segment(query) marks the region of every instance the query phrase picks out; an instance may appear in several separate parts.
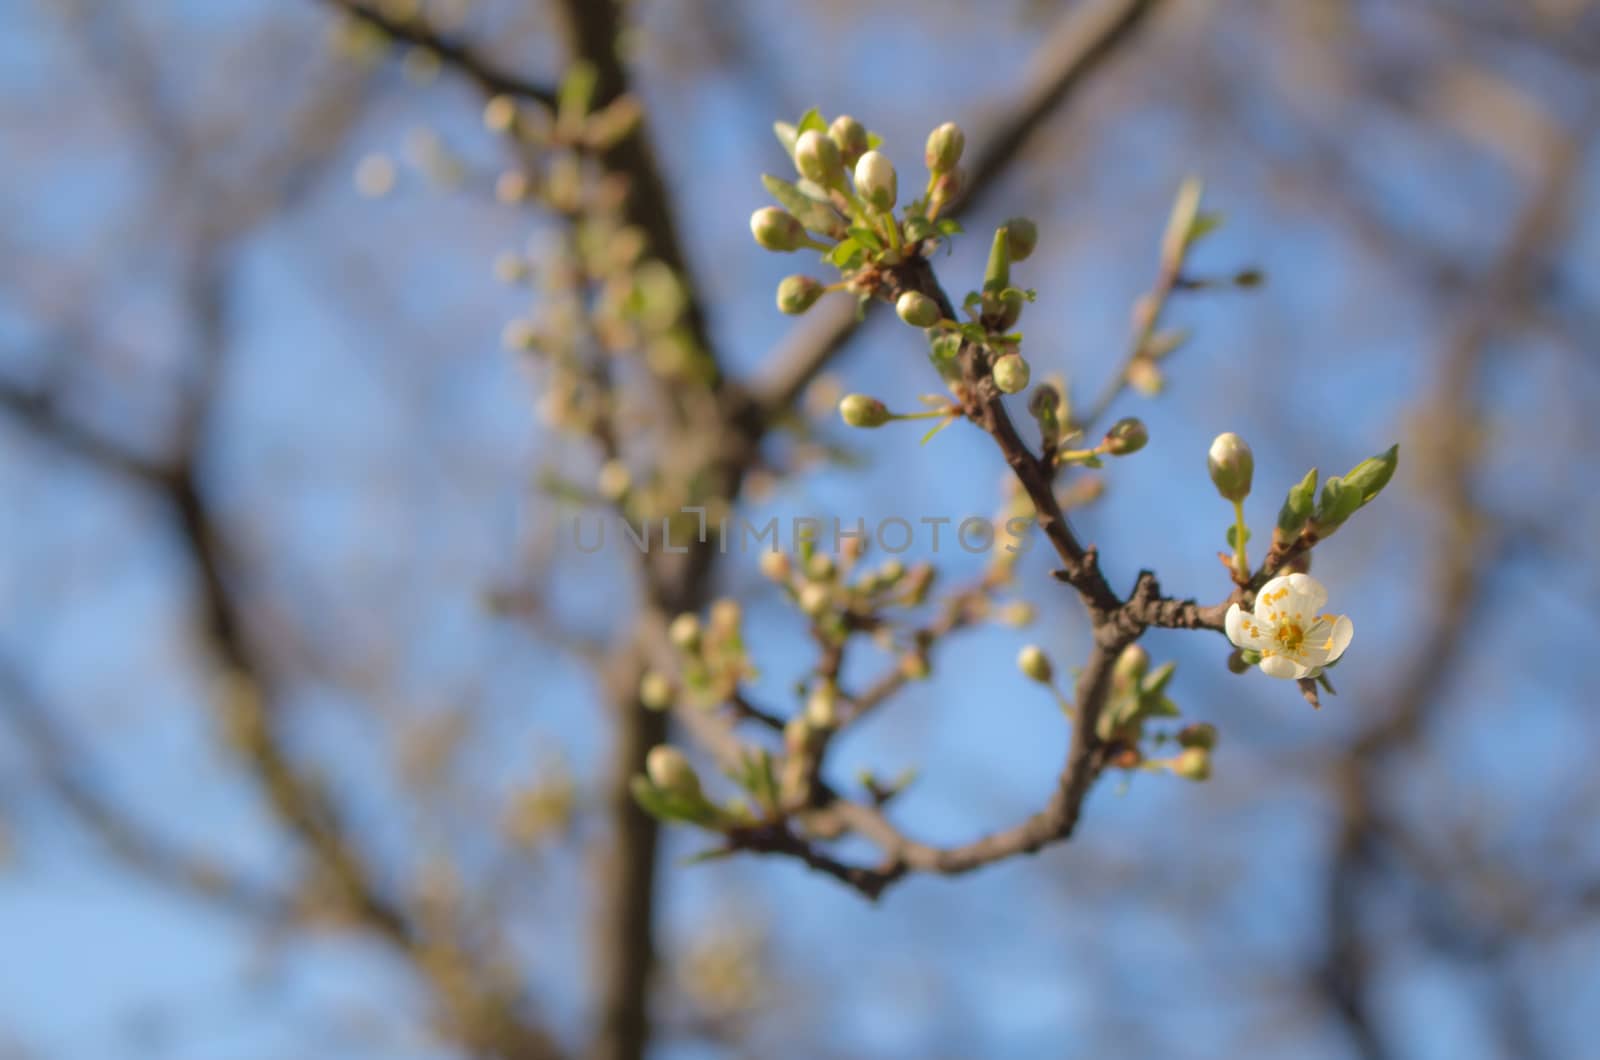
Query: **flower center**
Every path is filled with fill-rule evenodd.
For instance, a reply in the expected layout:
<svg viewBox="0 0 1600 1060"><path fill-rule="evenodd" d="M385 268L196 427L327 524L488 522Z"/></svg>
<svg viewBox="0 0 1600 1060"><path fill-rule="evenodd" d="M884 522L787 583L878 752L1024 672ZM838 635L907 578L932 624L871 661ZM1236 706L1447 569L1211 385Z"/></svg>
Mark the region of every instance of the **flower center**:
<svg viewBox="0 0 1600 1060"><path fill-rule="evenodd" d="M1304 639L1304 631L1298 623L1292 620L1279 620L1274 637L1280 648L1287 653L1294 654L1300 652Z"/></svg>

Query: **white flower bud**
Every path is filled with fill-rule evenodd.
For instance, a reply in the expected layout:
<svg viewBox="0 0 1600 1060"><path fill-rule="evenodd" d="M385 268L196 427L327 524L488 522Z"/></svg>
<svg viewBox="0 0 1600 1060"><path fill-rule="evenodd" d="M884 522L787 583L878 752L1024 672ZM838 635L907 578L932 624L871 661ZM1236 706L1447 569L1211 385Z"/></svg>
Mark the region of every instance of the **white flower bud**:
<svg viewBox="0 0 1600 1060"><path fill-rule="evenodd" d="M1242 502L1250 492L1253 475L1253 455L1249 447L1237 434L1226 432L1216 437L1208 452L1208 468L1211 478L1219 493L1224 499L1235 502Z"/></svg>
<svg viewBox="0 0 1600 1060"><path fill-rule="evenodd" d="M892 163L880 152L874 150L864 153L856 163L854 174L856 191L880 212L892 210L897 197L897 177Z"/></svg>

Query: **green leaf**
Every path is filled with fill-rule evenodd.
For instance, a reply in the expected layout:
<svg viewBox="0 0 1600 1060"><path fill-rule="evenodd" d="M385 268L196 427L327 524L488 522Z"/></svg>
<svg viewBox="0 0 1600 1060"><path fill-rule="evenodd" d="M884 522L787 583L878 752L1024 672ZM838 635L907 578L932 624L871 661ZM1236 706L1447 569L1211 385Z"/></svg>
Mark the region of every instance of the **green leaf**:
<svg viewBox="0 0 1600 1060"><path fill-rule="evenodd" d="M1236 549L1239 547L1236 541L1236 536L1237 526L1229 526L1226 535L1227 544L1230 549ZM1244 539L1246 543L1251 539L1251 532L1247 526L1244 532Z"/></svg>
<svg viewBox="0 0 1600 1060"><path fill-rule="evenodd" d="M848 228L848 234L863 246L873 251L881 251L884 247L882 236L870 229L857 226Z"/></svg>
<svg viewBox="0 0 1600 1060"><path fill-rule="evenodd" d="M802 133L811 130L816 130L825 134L827 130L827 124L816 107L807 110L798 123L798 132Z"/></svg>
<svg viewBox="0 0 1600 1060"><path fill-rule="evenodd" d="M792 157L799 132L795 126L789 123L781 121L777 121L772 124L775 135L787 154Z"/></svg>
<svg viewBox="0 0 1600 1060"><path fill-rule="evenodd" d="M934 235L934 225L924 216L913 214L905 219L902 226L905 237L909 242L915 242L930 238Z"/></svg>
<svg viewBox="0 0 1600 1060"><path fill-rule="evenodd" d="M843 271L853 270L859 266L864 258L864 252L858 241L853 238L845 238L824 256L824 260L834 265Z"/></svg>
<svg viewBox="0 0 1600 1060"><path fill-rule="evenodd" d="M1191 225L1187 238L1187 245L1191 246L1210 233L1222 227L1224 219L1222 214L1215 212L1205 212L1197 215Z"/></svg>
<svg viewBox="0 0 1600 1060"><path fill-rule="evenodd" d="M954 218L942 218L936 222L935 226L940 235L947 237L962 233L964 230L958 221Z"/></svg>
<svg viewBox="0 0 1600 1060"><path fill-rule="evenodd" d="M882 136L878 134L869 131L867 137L868 149L875 149L881 146L884 141Z"/></svg>
<svg viewBox="0 0 1600 1060"><path fill-rule="evenodd" d="M795 185L770 174L764 174L761 179L764 187L773 198L809 230L824 235L837 238L844 234L845 224L842 217L830 206L807 196Z"/></svg>

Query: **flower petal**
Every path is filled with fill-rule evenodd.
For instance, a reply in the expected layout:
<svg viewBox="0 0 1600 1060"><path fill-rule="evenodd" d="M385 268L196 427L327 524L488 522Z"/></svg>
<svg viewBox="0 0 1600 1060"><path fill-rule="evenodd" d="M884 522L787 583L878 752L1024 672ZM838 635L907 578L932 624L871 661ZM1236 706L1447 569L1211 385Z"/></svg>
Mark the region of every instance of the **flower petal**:
<svg viewBox="0 0 1600 1060"><path fill-rule="evenodd" d="M1327 601L1327 591L1321 583L1309 575L1302 573L1294 573L1287 576L1288 597L1282 606L1287 613L1309 618L1320 613Z"/></svg>
<svg viewBox="0 0 1600 1060"><path fill-rule="evenodd" d="M1225 631L1230 641L1238 648L1262 650L1274 643L1264 628L1258 624L1252 614L1243 610L1238 603L1233 603L1229 608L1225 616Z"/></svg>
<svg viewBox="0 0 1600 1060"><path fill-rule="evenodd" d="M1338 616L1333 623L1328 648L1327 663L1331 663L1340 658L1353 639L1353 622L1346 616Z"/></svg>
<svg viewBox="0 0 1600 1060"><path fill-rule="evenodd" d="M1260 671L1270 677L1285 679L1297 679L1307 675L1312 668L1301 664L1282 654L1272 654L1264 656L1259 666Z"/></svg>
<svg viewBox="0 0 1600 1060"><path fill-rule="evenodd" d="M1284 612L1284 607L1291 590L1289 577L1282 576L1271 579L1262 586L1255 597L1255 612L1269 622L1275 621L1275 615Z"/></svg>

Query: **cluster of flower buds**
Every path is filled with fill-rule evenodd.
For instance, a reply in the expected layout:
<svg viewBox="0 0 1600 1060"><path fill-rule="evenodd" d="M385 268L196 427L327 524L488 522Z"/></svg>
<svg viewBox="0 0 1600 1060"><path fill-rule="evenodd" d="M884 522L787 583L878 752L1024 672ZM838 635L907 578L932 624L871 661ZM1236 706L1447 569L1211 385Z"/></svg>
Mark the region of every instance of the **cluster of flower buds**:
<svg viewBox="0 0 1600 1060"><path fill-rule="evenodd" d="M817 249L843 276L834 286L799 274L781 281L776 302L783 313L805 313L827 290L848 290L863 298L874 294L869 265L900 263L911 253L927 253L937 241L960 231L954 221L937 216L960 194L962 179L959 164L965 136L949 122L930 133L925 153L930 177L923 196L901 206L898 171L880 147L880 139L854 118L844 114L828 122L813 109L798 124L776 123L773 130L793 161L795 180L766 175L762 183L778 204L757 210L751 219L751 231L758 245L775 252ZM938 309L909 305L901 315L923 328L939 323Z"/></svg>

